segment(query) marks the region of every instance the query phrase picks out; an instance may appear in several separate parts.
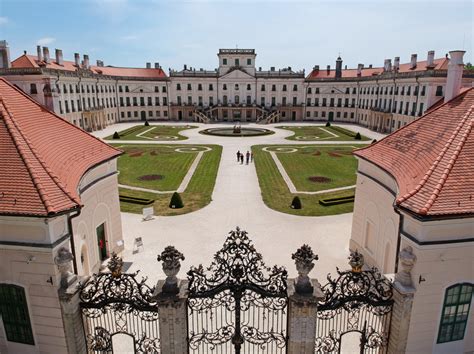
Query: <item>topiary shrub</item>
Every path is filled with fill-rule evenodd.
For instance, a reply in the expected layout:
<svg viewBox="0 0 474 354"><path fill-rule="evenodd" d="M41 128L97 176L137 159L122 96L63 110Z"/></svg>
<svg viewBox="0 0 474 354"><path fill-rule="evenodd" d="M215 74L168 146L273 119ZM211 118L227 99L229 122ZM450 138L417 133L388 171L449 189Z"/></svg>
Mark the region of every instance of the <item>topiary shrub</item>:
<svg viewBox="0 0 474 354"><path fill-rule="evenodd" d="M292 201L291 206L291 208L296 209L301 209L302 207L301 201L299 197L297 196L295 196Z"/></svg>
<svg viewBox="0 0 474 354"><path fill-rule="evenodd" d="M354 138L356 140L361 140L361 135L358 131Z"/></svg>
<svg viewBox="0 0 474 354"><path fill-rule="evenodd" d="M145 126L149 126L149 122L146 120L144 124Z"/></svg>
<svg viewBox="0 0 474 354"><path fill-rule="evenodd" d="M372 144L376 143L377 141L377 139L373 139Z"/></svg>
<svg viewBox="0 0 474 354"><path fill-rule="evenodd" d="M171 208L175 209L184 207L181 197L178 192L174 192L171 198L171 200L169 206Z"/></svg>
<svg viewBox="0 0 474 354"><path fill-rule="evenodd" d="M331 125L329 121L327 121L326 126L326 127L330 127Z"/></svg>
<svg viewBox="0 0 474 354"><path fill-rule="evenodd" d="M120 139L120 136L118 132L114 132L113 137L113 139Z"/></svg>

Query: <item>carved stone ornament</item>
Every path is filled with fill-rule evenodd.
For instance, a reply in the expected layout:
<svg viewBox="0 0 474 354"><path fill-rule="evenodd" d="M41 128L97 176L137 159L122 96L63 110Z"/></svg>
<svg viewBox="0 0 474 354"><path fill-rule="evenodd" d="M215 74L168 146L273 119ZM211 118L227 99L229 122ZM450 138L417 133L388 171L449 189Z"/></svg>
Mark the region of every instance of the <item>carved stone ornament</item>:
<svg viewBox="0 0 474 354"><path fill-rule="evenodd" d="M412 287L413 285L411 274L411 272L416 262L417 258L413 251L412 246L407 246L400 251L399 256L399 263L400 267L398 271L395 276L395 281L398 281L402 285L406 287Z"/></svg>
<svg viewBox="0 0 474 354"><path fill-rule="evenodd" d="M61 276L61 282L60 284L62 288L67 288L69 283L69 279L74 275L71 273L71 262L74 258L71 252L65 247L61 247L58 251L54 261L57 266Z"/></svg>
<svg viewBox="0 0 474 354"><path fill-rule="evenodd" d="M364 256L356 249L355 251L350 253L349 260L349 262L348 262L352 269L352 272L359 273L362 271L362 268L364 264Z"/></svg>
<svg viewBox="0 0 474 354"><path fill-rule="evenodd" d="M308 275L310 271L314 268L314 261L319 259L318 255L314 254L310 246L305 244L297 250L296 253L292 254L292 259L294 259L297 270L299 275L296 281L295 286L296 293L301 294L312 294L314 290Z"/></svg>
<svg viewBox="0 0 474 354"><path fill-rule="evenodd" d="M179 292L177 275L179 271L181 266L180 261L185 259L184 255L180 252L173 246L167 246L161 254L157 256L157 260L163 262L162 266L163 270L167 277L164 284L162 289L163 293L170 294L176 294Z"/></svg>
<svg viewBox="0 0 474 354"><path fill-rule="evenodd" d="M111 273L113 277L118 277L122 274L123 260L114 252L113 252L107 266Z"/></svg>

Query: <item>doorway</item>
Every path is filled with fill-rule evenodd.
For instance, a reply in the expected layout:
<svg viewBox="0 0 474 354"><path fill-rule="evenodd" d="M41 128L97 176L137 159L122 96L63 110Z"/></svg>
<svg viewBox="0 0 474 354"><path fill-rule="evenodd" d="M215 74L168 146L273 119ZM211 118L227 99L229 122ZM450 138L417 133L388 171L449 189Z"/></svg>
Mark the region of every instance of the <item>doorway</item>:
<svg viewBox="0 0 474 354"><path fill-rule="evenodd" d="M334 120L334 112L329 112L328 120L329 122L333 122Z"/></svg>
<svg viewBox="0 0 474 354"><path fill-rule="evenodd" d="M292 111L292 121L296 121L296 111Z"/></svg>
<svg viewBox="0 0 474 354"><path fill-rule="evenodd" d="M141 120L144 121L146 120L146 112L145 111L141 111Z"/></svg>
<svg viewBox="0 0 474 354"><path fill-rule="evenodd" d="M183 117L182 111L178 111L178 120L180 120L181 121Z"/></svg>
<svg viewBox="0 0 474 354"><path fill-rule="evenodd" d="M107 257L107 244L105 232L105 223L100 224L96 229L98 244L99 255L100 261L104 261Z"/></svg>

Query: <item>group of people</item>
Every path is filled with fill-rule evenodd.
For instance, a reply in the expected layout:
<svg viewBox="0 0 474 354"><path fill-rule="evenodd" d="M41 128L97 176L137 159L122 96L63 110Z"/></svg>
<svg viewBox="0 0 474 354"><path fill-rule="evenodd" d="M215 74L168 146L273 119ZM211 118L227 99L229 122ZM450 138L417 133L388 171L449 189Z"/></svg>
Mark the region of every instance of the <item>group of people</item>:
<svg viewBox="0 0 474 354"><path fill-rule="evenodd" d="M245 157L246 163L248 166L249 162L253 162L253 152L251 152L247 151L245 154L240 152L240 150L238 150L236 156L237 154L237 162L240 162L240 164L243 164L244 160L244 156Z"/></svg>

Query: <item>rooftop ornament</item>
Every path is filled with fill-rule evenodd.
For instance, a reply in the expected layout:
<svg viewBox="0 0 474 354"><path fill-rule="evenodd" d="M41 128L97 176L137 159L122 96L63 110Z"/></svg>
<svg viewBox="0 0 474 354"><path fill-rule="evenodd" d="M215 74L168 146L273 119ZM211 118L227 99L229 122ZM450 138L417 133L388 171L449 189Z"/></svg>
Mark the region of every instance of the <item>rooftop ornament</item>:
<svg viewBox="0 0 474 354"><path fill-rule="evenodd" d="M185 259L184 255L180 252L173 246L167 246L161 254L156 257L159 262L163 262L162 266L163 270L167 277L164 284L162 288L163 293L168 294L178 294L179 292L177 275L179 271L181 266L180 261Z"/></svg>
<svg viewBox="0 0 474 354"><path fill-rule="evenodd" d="M122 273L123 261L115 252L113 252L107 266L111 273L113 277L117 278L118 276L119 278Z"/></svg>
<svg viewBox="0 0 474 354"><path fill-rule="evenodd" d="M295 283L295 290L297 294L304 295L308 295L313 293L314 289L312 285L308 275L310 271L314 268L314 261L319 259L318 255L314 254L310 246L305 244L297 250L291 257L295 260L295 264L299 275Z"/></svg>
<svg viewBox="0 0 474 354"><path fill-rule="evenodd" d="M350 267L351 265L352 271L352 272L356 273L360 273L364 264L364 256L356 250L353 252L351 252L349 258L348 256L349 262Z"/></svg>

